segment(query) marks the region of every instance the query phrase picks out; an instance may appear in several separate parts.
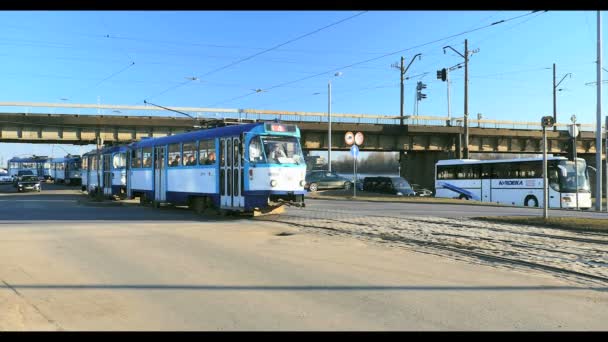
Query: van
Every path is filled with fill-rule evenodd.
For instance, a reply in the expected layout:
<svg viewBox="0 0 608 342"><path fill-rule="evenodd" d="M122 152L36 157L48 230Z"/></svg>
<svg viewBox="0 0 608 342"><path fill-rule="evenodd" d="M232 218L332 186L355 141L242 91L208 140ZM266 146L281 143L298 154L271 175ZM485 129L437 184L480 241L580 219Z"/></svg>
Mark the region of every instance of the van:
<svg viewBox="0 0 608 342"><path fill-rule="evenodd" d="M363 183L363 190L366 191L390 194L402 196L415 196L415 192L412 188L408 181L401 177L365 177Z"/></svg>

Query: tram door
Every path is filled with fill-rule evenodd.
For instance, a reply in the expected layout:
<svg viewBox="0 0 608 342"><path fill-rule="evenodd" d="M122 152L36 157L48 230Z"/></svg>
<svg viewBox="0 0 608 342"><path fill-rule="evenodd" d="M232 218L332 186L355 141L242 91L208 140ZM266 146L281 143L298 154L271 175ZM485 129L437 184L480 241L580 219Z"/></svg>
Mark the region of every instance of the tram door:
<svg viewBox="0 0 608 342"><path fill-rule="evenodd" d="M131 155L132 151L127 151L126 170L126 176L127 180L126 184L127 194L127 198L131 199L132 197L131 184L132 177L131 162Z"/></svg>
<svg viewBox="0 0 608 342"><path fill-rule="evenodd" d="M103 192L105 196L111 196L112 194L112 176L113 176L111 168L112 156L111 154L104 154L106 155L102 155L103 161L102 165L103 167L102 173L103 177Z"/></svg>
<svg viewBox="0 0 608 342"><path fill-rule="evenodd" d="M244 198L242 192L242 175L243 167L241 158L240 139L237 137L220 138L220 186L221 208L242 208L244 205Z"/></svg>
<svg viewBox="0 0 608 342"><path fill-rule="evenodd" d="M166 187L165 176L166 178L165 169L165 146L156 146L155 149L155 154L154 158L155 162L154 173L154 191L155 195L154 199L158 202L162 202L166 201Z"/></svg>

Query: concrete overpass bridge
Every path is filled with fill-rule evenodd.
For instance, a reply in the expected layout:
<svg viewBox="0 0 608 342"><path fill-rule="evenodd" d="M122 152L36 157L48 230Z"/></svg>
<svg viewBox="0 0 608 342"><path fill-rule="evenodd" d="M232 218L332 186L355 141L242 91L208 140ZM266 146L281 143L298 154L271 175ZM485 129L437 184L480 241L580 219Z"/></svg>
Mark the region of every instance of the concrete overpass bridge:
<svg viewBox="0 0 608 342"><path fill-rule="evenodd" d="M302 133L302 146L305 151L327 150L328 115L322 112L301 112L246 109L233 109L186 107L172 107L172 109L185 113L191 117L148 105L142 106L54 103L10 102L0 102L0 142L87 144L94 144L98 136L107 144L128 143L146 137L157 137L170 135L219 123L232 124L275 119L298 124ZM430 187L432 182L429 178L436 160L460 157L464 133L463 118L452 118L433 116L406 116L402 127L400 117L380 114L357 114L337 113L332 115L332 150L349 150L342 139L346 131L361 131L366 135L362 151L386 151L399 152L402 174L416 183ZM474 153L541 153L542 134L539 114L537 122L523 122L492 120L469 120L469 152ZM581 135L577 142L577 150L580 156L587 159L590 165L594 165L595 145L595 127L591 124L581 124ZM557 131L548 131L548 152L555 154L565 154L570 139L567 130L568 123L557 123Z"/></svg>

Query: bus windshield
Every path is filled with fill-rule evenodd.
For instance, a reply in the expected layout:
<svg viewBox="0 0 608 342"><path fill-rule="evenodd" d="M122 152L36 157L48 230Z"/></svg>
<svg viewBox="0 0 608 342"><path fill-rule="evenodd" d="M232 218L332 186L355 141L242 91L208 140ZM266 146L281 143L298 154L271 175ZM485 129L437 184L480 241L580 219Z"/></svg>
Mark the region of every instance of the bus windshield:
<svg viewBox="0 0 608 342"><path fill-rule="evenodd" d="M578 160L577 164L578 168L578 172L575 173L575 162L571 161L560 161L558 165L559 174L560 192L576 192L576 177L578 174L578 188L579 192L584 191L582 192L590 191L590 187L586 165L586 162L583 160Z"/></svg>

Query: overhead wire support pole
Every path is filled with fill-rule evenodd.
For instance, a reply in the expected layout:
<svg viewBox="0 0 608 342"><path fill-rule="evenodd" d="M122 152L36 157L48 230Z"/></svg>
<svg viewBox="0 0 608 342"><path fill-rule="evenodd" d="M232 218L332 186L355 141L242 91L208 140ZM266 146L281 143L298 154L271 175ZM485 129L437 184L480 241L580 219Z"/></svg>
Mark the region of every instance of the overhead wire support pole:
<svg viewBox="0 0 608 342"><path fill-rule="evenodd" d="M602 82L601 78L602 62L601 56L602 52L601 37L601 15L600 11L597 11L597 84L597 94L596 133L596 197L595 195L596 203L595 207L597 211L602 211L602 180L603 176L602 169L602 133L601 100Z"/></svg>
<svg viewBox="0 0 608 342"><path fill-rule="evenodd" d="M560 85L567 76L572 76L572 74L568 73L562 77L562 78L556 85L556 65L557 64L553 63L553 117L555 122L557 122L557 118L556 115L557 111L556 106L556 98L559 85ZM555 131L557 130L557 126L554 126L553 129Z"/></svg>
<svg viewBox="0 0 608 342"><path fill-rule="evenodd" d="M412 59L406 68L404 68L404 60L405 60L403 56L401 58L401 63L399 68L400 70L400 91L401 89L400 98L400 125L403 126L404 124L404 77L410 67L417 57L421 60L421 53L417 53ZM397 67L394 64L393 67Z"/></svg>
<svg viewBox="0 0 608 342"><path fill-rule="evenodd" d="M465 39L465 48L464 55L456 50L452 47L448 45L449 46L442 47L445 55L445 49L448 48L455 52L459 55L464 58L465 70L465 74L464 83L465 81L464 90L464 130L465 138L463 151L464 153L464 159L469 159L469 148L468 150L469 142L468 117L468 57L469 53L468 48L468 39Z"/></svg>

